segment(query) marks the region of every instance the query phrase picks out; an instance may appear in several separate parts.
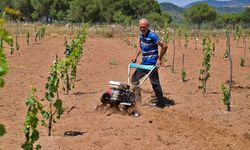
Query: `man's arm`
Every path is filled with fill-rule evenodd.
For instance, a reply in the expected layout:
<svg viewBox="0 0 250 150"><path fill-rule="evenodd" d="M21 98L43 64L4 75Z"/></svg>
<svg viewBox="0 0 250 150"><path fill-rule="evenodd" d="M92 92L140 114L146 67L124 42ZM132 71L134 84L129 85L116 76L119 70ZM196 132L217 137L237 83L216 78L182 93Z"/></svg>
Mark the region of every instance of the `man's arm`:
<svg viewBox="0 0 250 150"><path fill-rule="evenodd" d="M132 58L131 60L134 64L136 62L138 57L141 53L140 43L139 41L139 45L138 48L135 53L135 54Z"/></svg>
<svg viewBox="0 0 250 150"><path fill-rule="evenodd" d="M157 61L157 66L160 66L161 65L161 61L163 57L167 51L168 47L167 44L166 44L162 41L160 41L156 44L161 47L160 54L159 52L159 57Z"/></svg>

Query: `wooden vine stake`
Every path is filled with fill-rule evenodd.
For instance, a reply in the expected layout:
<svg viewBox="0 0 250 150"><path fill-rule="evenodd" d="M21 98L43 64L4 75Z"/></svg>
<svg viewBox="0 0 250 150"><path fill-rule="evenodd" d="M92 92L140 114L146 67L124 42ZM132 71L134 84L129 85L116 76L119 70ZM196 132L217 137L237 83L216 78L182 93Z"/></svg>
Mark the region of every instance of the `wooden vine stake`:
<svg viewBox="0 0 250 150"><path fill-rule="evenodd" d="M173 74L175 70L174 65L175 67L175 55L176 51L175 40L175 34L176 30L174 27L173 40L173 55L172 66L172 70L171 68L172 72Z"/></svg>
<svg viewBox="0 0 250 150"><path fill-rule="evenodd" d="M230 46L231 48L230 39L230 32L228 28L226 32L227 42L227 47L226 52L224 56L225 60L227 57L229 60L229 85L228 89L224 84L222 84L221 89L223 93L223 99L222 97L223 102L227 107L227 111L230 111L231 109L231 96L232 82L233 66L233 64L231 56L231 50Z"/></svg>

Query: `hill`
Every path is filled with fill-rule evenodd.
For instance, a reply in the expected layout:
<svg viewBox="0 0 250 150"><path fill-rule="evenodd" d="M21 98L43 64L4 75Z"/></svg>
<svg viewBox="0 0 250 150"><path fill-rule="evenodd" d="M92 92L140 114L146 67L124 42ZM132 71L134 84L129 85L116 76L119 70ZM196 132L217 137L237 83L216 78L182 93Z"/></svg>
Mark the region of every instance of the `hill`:
<svg viewBox="0 0 250 150"><path fill-rule="evenodd" d="M172 17L177 19L178 20L182 20L183 18L182 12L183 13L185 9L185 8L180 7L174 4L167 2L163 2L165 3L160 3L160 5L161 11L169 13Z"/></svg>
<svg viewBox="0 0 250 150"><path fill-rule="evenodd" d="M199 1L192 3L189 4L184 7L189 7L195 4L201 3L204 2L208 3L210 6L217 7L235 8L242 8L249 7L250 5L250 0L239 0L225 1L209 0L202 0L204 1Z"/></svg>
<svg viewBox="0 0 250 150"><path fill-rule="evenodd" d="M245 8L241 7L214 7L217 12L221 14L226 13L239 13L243 11L244 11Z"/></svg>
<svg viewBox="0 0 250 150"><path fill-rule="evenodd" d="M183 13L185 10L193 5L204 2L207 2L210 6L214 7L217 12L221 14L226 13L239 13L243 11L244 11L245 7L250 7L250 0L241 0L225 1L207 0L203 0L205 1L199 1L192 3L189 4L184 7L180 7L174 4L167 2L160 3L161 11L169 13L172 17L178 19L176 20L181 20L185 17L183 17Z"/></svg>

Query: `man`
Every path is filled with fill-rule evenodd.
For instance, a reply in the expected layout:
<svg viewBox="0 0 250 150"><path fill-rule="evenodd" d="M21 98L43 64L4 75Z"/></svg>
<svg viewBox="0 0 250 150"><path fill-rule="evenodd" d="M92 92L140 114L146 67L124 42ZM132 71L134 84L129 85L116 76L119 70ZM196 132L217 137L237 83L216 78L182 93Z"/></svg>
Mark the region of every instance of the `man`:
<svg viewBox="0 0 250 150"><path fill-rule="evenodd" d="M133 58L132 57L132 62L136 62L139 55L142 53L142 60L141 64L144 65L155 65L159 67L161 66L161 61L168 48L168 46L162 41L160 39L157 34L149 30L149 21L144 18L139 20L139 28L141 32L139 42L139 46ZM152 85L152 87L157 98L156 106L161 108L165 106L165 103L162 90L159 79L158 71L157 67L150 75L149 77ZM139 80L149 72L148 70L136 69L136 70L132 76L132 82L135 86L139 84ZM158 46L160 46L162 50L158 51L158 50ZM139 88L136 88L135 93L137 92L138 93Z"/></svg>

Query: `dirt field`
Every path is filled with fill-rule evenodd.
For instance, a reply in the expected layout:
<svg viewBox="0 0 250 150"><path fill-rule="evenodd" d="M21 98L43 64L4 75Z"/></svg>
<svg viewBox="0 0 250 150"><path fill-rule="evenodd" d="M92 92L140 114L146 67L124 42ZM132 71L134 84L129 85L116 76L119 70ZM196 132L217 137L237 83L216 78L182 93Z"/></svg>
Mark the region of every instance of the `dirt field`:
<svg viewBox="0 0 250 150"><path fill-rule="evenodd" d="M47 130L42 127L39 128L41 135L38 143L42 144L42 149L47 150L56 150L60 149L64 150L97 149L126 149L143 150L147 149L192 150L250 150L250 51L247 49L246 62L246 67L240 67L239 62L244 50L242 40L240 43L241 48L236 48L236 42L232 40L233 70L233 75L234 87L232 91L232 112L227 112L225 107L221 100L222 96L220 85L224 82L229 79L229 61L223 61L226 41L222 37L216 45L215 56L212 58L211 77L208 82L208 95L203 96L198 88L200 84L198 79L202 60L202 51L200 43L197 51L194 50L194 41L190 40L187 50L184 49L182 40L180 48L177 41L175 71L176 73L172 74L169 67L160 67L160 77L165 96L177 103L173 106L162 109L146 106L140 106L141 116L137 118L119 113L112 113L112 111L96 111L95 108L100 103L99 98L106 89L108 85L108 80L127 82L127 66L135 50L134 48L128 46L122 39L88 36L84 48L84 54L77 68L77 80L76 87L67 95L61 90L60 94L65 106L65 112L60 120L54 124L51 137L47 137ZM4 88L0 90L0 122L5 125L7 132L4 136L0 138L0 149L5 150L13 150L20 149L20 145L24 142L23 125L25 114L27 109L24 102L31 90L30 86L34 86L37 90L36 94L38 99L44 99L45 85L50 67L56 55L64 58L64 37L59 35L47 36L41 43L34 43L34 39L29 47L25 45L25 39L21 36L20 43L21 49L11 56L7 53L7 57L10 69L6 77L6 84ZM152 90L149 80L142 87L142 99L143 103L147 103L151 100ZM181 60L183 51L185 54L185 65L187 76L187 82L181 82ZM167 53L168 60L165 64L165 66L171 65L172 59L173 46L169 43L169 49ZM78 131L84 134L72 137L63 135L65 131Z"/></svg>

